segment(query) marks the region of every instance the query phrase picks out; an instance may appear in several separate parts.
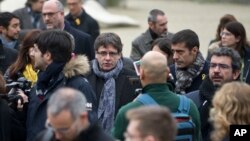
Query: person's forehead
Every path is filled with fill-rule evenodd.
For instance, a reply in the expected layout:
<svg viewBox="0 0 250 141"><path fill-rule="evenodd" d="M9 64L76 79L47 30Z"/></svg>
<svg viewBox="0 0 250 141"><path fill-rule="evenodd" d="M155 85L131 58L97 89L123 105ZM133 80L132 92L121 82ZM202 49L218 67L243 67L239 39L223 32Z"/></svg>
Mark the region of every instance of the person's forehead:
<svg viewBox="0 0 250 141"><path fill-rule="evenodd" d="M42 12L51 11L56 12L58 9L56 3L57 2L51 1L46 1L43 6Z"/></svg>
<svg viewBox="0 0 250 141"><path fill-rule="evenodd" d="M230 64L232 60L231 59L230 57L226 56L221 56L213 55L211 58L210 63L219 63Z"/></svg>
<svg viewBox="0 0 250 141"><path fill-rule="evenodd" d="M100 50L107 50L114 51L118 51L118 49L117 49L111 44L105 46L103 45L102 45L97 49Z"/></svg>

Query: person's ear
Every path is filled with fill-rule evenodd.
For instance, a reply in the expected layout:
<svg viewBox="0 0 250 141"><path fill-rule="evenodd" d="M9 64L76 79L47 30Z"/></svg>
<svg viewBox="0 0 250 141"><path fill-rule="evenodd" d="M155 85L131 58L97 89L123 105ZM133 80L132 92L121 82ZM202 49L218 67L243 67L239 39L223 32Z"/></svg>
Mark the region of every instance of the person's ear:
<svg viewBox="0 0 250 141"><path fill-rule="evenodd" d="M239 78L240 74L240 70L237 70L233 72L233 80L237 80Z"/></svg>
<svg viewBox="0 0 250 141"><path fill-rule="evenodd" d="M237 43L240 42L241 38L239 35L237 38L236 36L236 41Z"/></svg>
<svg viewBox="0 0 250 141"><path fill-rule="evenodd" d="M196 46L192 48L192 50L193 54L197 54L199 50L198 47L197 48Z"/></svg>
<svg viewBox="0 0 250 141"><path fill-rule="evenodd" d="M140 73L140 80L143 80L145 77L145 71L140 67L139 71Z"/></svg>
<svg viewBox="0 0 250 141"><path fill-rule="evenodd" d="M52 57L51 53L47 51L43 56L47 62L53 61L52 58Z"/></svg>
<svg viewBox="0 0 250 141"><path fill-rule="evenodd" d="M80 115L80 124L83 126L81 127L87 128L88 124L89 125L88 113L86 110L84 113L83 111Z"/></svg>

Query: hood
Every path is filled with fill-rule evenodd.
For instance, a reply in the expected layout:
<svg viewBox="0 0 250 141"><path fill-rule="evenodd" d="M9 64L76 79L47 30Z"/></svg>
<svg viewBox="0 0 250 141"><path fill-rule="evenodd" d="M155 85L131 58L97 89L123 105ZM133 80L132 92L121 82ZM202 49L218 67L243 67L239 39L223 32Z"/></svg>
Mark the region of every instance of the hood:
<svg viewBox="0 0 250 141"><path fill-rule="evenodd" d="M63 72L66 78L71 78L78 75L85 75L90 71L90 67L88 59L85 55L76 55L78 56L74 57L67 63L66 64L63 70Z"/></svg>

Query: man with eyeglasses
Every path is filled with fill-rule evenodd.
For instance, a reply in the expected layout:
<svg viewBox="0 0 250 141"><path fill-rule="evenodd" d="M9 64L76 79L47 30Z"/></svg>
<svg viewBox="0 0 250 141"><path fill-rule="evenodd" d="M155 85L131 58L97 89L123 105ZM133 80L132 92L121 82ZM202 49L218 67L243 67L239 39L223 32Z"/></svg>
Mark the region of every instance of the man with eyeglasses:
<svg viewBox="0 0 250 141"><path fill-rule="evenodd" d="M47 29L58 29L66 31L71 34L74 38L75 40L75 44L74 53L79 54L85 54L88 58L90 60L94 59L94 55L93 40L90 35L82 31L80 31L72 27L69 22L65 21L64 16L64 7L62 3L58 0L48 0L50 1L46 1L43 6L42 13L44 22L46 25Z"/></svg>
<svg viewBox="0 0 250 141"><path fill-rule="evenodd" d="M42 131L35 139L37 141L55 141L53 140L62 141L114 141L109 135L105 133L101 127L97 123L90 123L89 119L88 106L87 101L83 93L75 89L65 87L61 88L54 92L50 99L49 98L47 109L47 113L46 130Z"/></svg>
<svg viewBox="0 0 250 141"><path fill-rule="evenodd" d="M210 141L210 134L212 130L212 126L208 121L209 115L209 111L212 105L211 102L216 90L226 83L238 80L240 75L241 64L241 60L240 56L237 51L231 48L225 47L221 47L214 49L211 53L211 55L209 67L209 77L206 78L202 83L199 89L199 90L188 93L186 96L193 100L199 110L201 119L201 129L203 141Z"/></svg>
<svg viewBox="0 0 250 141"><path fill-rule="evenodd" d="M91 73L87 77L94 90L96 94L98 106L98 119L101 125L107 133L109 133L113 125L115 117L120 107L130 102L137 96L135 93L136 88L139 88L140 86L139 80L135 72L125 67L122 58L122 43L120 38L117 34L113 33L102 33L96 38L94 45L96 57L91 63ZM133 81L137 79L139 81Z"/></svg>

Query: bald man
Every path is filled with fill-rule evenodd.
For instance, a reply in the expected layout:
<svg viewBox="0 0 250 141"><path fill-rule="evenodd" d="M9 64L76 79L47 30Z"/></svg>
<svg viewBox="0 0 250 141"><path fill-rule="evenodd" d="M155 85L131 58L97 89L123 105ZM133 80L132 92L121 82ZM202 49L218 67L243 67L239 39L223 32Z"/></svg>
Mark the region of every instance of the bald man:
<svg viewBox="0 0 250 141"><path fill-rule="evenodd" d="M64 20L64 7L62 3L58 0L48 0L50 1L45 1L43 6L42 11L43 20L46 25L46 28L49 29L58 29L66 31L71 34L74 38L75 43L75 47L73 51L74 53L79 54L85 54L88 58L90 60L94 59L95 54L94 56L93 40L90 35L82 31L80 31L71 26L70 23Z"/></svg>
<svg viewBox="0 0 250 141"><path fill-rule="evenodd" d="M176 94L169 90L169 87L166 82L167 81L167 77L169 73L169 70L167 66L167 61L166 57L162 54L158 52L154 51L150 51L145 54L141 60L140 75L140 80L143 87L142 92L142 94L147 94L150 96L160 105L168 107L172 112L177 112L177 111L180 101L179 97ZM112 130L112 134L115 138L120 140L124 140L123 134L127 131L126 130L128 123L128 121L125 116L127 112L128 111L137 107L143 106L143 105L140 101L134 100L133 102L129 103L121 108L118 113L116 118L114 127ZM199 113L194 103L190 100L190 110L188 114L191 116L197 128L196 129L196 140L201 137L200 136L200 122Z"/></svg>

